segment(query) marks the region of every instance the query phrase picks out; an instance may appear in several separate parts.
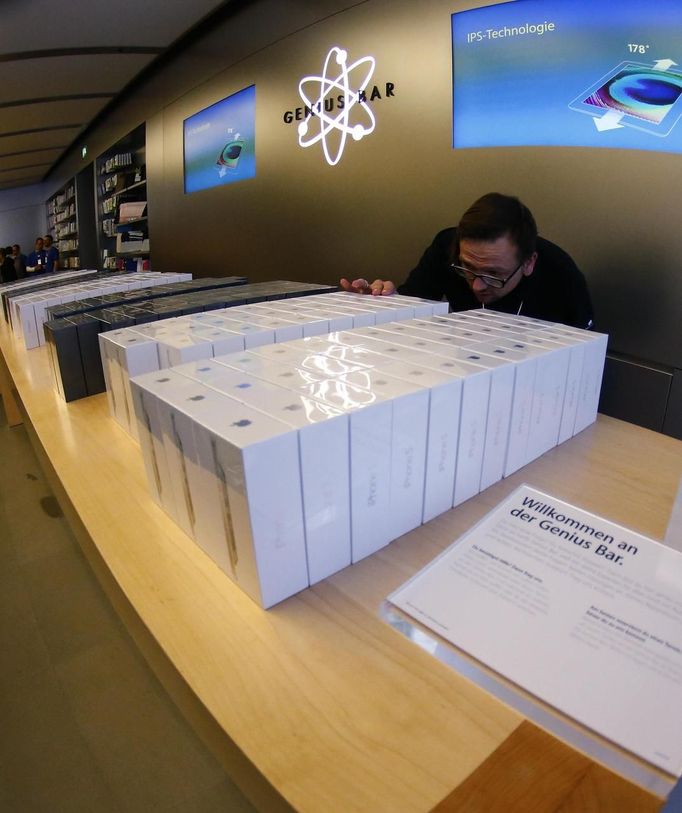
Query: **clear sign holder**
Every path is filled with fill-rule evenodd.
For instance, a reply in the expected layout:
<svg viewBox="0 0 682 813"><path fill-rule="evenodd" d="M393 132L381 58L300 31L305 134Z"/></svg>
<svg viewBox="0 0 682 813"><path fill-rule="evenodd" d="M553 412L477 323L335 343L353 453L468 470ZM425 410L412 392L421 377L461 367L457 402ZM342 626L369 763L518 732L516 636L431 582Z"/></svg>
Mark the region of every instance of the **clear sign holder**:
<svg viewBox="0 0 682 813"><path fill-rule="evenodd" d="M670 519L664 539L662 543L676 550L682 552L682 480L681 478L676 498L672 507Z"/></svg>
<svg viewBox="0 0 682 813"><path fill-rule="evenodd" d="M662 798L667 798L676 783L676 778L622 749L530 694L424 627L387 600L380 607L380 617L398 632L444 664L560 740L634 783Z"/></svg>

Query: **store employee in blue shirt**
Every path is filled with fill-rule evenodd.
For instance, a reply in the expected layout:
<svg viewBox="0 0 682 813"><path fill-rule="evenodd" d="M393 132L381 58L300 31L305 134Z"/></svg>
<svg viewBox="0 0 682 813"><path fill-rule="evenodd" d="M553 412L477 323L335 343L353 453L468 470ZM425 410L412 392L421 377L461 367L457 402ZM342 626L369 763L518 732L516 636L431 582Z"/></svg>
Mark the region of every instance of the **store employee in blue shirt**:
<svg viewBox="0 0 682 813"><path fill-rule="evenodd" d="M35 250L29 254L26 263L26 270L28 274L33 274L44 273L46 269L47 253L44 248L43 238L38 237L35 242Z"/></svg>
<svg viewBox="0 0 682 813"><path fill-rule="evenodd" d="M53 243L52 237L49 234L44 237L44 248L46 252L46 273L55 272L59 270L59 251Z"/></svg>

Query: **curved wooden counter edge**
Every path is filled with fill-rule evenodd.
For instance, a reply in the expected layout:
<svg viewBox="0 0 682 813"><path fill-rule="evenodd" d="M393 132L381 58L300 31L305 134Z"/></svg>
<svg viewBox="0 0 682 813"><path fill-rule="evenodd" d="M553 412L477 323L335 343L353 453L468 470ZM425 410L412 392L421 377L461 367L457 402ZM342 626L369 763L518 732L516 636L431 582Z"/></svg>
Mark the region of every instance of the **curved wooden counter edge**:
<svg viewBox="0 0 682 813"><path fill-rule="evenodd" d="M10 427L18 426L22 423L23 419L17 400L17 395L14 389L12 378L10 374L3 354L0 354L0 397L2 400L7 420Z"/></svg>
<svg viewBox="0 0 682 813"><path fill-rule="evenodd" d="M159 681L184 717L211 752L219 761L238 787L257 809L275 813L291 813L292 809L219 726L182 677L146 626L112 574L76 511L24 411L24 423L39 461L68 523L99 583L140 652ZM21 419L21 410L17 407Z"/></svg>
<svg viewBox="0 0 682 813"><path fill-rule="evenodd" d="M399 540L380 553L264 613L223 575L148 498L140 455L135 445L107 415L104 395L65 405L52 390L45 348L27 353L1 328L0 344L27 416L27 425L76 534L123 620L173 698L249 798L262 810L425 811L453 792L462 792L476 775L505 753L500 750L528 729L522 717L412 646L379 620L377 610L383 598L524 480L541 483L547 490L651 535L661 535L682 467L667 438L606 420L482 495ZM661 465L632 482L633 449L644 438ZM618 475L618 500L591 498L605 472L604 454ZM542 770L544 755L528 747L521 760L524 770ZM570 765L576 752L550 737ZM611 774L624 793L643 791ZM500 802L506 803L504 787L491 784ZM655 806L661 801L645 793Z"/></svg>

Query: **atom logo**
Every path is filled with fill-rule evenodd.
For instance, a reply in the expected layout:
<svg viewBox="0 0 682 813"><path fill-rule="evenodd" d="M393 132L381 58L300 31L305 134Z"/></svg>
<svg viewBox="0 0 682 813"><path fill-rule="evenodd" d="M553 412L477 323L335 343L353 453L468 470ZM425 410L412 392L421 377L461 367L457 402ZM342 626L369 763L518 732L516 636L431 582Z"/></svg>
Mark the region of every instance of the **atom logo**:
<svg viewBox="0 0 682 813"><path fill-rule="evenodd" d="M347 64L348 55L346 51L335 46L329 50L324 63L322 76L306 76L299 81L299 94L309 112L298 128L300 147L307 148L321 141L327 163L332 166L336 165L342 157L348 136L357 141L372 133L375 127L375 116L366 102L364 92L374 72L375 60L368 56L360 59L351 64ZM359 107L365 122L350 124L351 114ZM360 72L361 81L355 90L351 90L350 79L353 72ZM332 61L338 66L339 72L336 78L329 77ZM319 122L319 126L310 134L312 122Z"/></svg>

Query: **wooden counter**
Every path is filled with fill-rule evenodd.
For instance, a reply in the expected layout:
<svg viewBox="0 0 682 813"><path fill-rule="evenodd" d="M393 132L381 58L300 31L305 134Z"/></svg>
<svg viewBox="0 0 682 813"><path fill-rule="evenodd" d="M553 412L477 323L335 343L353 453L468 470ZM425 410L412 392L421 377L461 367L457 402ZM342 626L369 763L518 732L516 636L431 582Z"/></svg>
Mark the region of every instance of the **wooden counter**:
<svg viewBox="0 0 682 813"><path fill-rule="evenodd" d="M656 810L662 801L603 768L551 736L405 639L380 618L379 609L385 597L523 482L657 539L663 536L682 471L682 442L601 415L597 424L479 496L405 536L373 556L265 612L244 595L149 498L140 449L108 415L104 394L66 405L54 391L45 347L26 352L4 325L0 329L5 401L11 381L19 396L19 406L67 514L96 571L153 668L245 792L264 810L293 809L315 813L413 813L433 810L595 810Z"/></svg>

